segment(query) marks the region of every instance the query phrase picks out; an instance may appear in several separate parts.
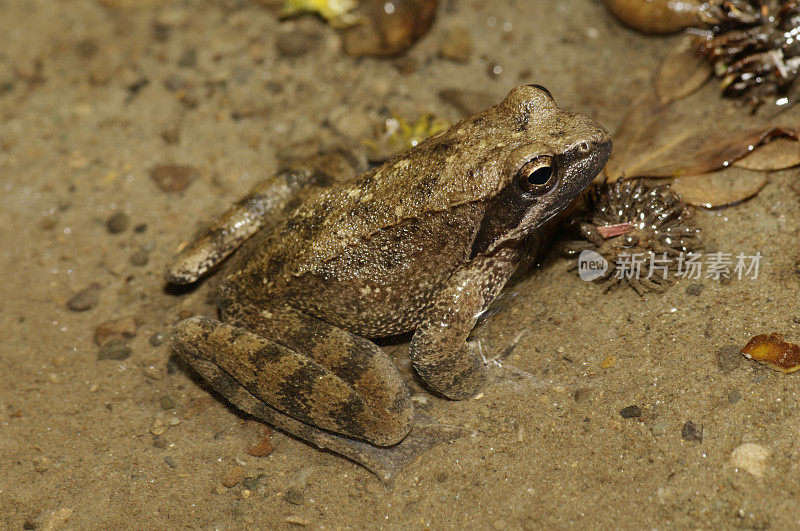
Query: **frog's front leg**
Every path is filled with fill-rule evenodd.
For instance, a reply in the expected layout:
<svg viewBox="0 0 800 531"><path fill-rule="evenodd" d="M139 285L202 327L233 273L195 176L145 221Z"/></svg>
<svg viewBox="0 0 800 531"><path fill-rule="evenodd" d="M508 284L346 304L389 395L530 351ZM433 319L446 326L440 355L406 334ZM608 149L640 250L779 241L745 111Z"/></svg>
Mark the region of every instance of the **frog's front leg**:
<svg viewBox="0 0 800 531"><path fill-rule="evenodd" d="M235 316L229 316L236 326L205 317L189 318L177 324L173 332L173 347L186 362L195 367L200 363L210 363L222 370L251 394L282 413L311 426L383 446L394 445L403 439L412 428L414 412L406 386L390 359L379 347L365 339L287 307L260 311L253 307L244 306L244 311ZM302 438L309 438L285 423L279 426ZM216 389L224 394L226 389ZM219 388L212 380L212 387Z"/></svg>
<svg viewBox="0 0 800 531"><path fill-rule="evenodd" d="M291 209L298 205L302 196L314 189L327 187L335 182L351 177L359 166L359 161L353 159L343 152L336 151L298 161L289 168L281 171L259 183L242 199L225 212L218 220L198 235L177 254L169 265L165 275L170 284L190 284L203 277L229 256L245 241L261 229L277 222Z"/></svg>
<svg viewBox="0 0 800 531"><path fill-rule="evenodd" d="M480 315L489 305L516 269L519 259L519 250L512 248L503 248L489 256L478 257L457 271L431 301L421 322L414 333L410 348L410 356L417 373L433 390L449 398L457 400L470 397L477 393L486 381L486 373L481 356L466 341Z"/></svg>

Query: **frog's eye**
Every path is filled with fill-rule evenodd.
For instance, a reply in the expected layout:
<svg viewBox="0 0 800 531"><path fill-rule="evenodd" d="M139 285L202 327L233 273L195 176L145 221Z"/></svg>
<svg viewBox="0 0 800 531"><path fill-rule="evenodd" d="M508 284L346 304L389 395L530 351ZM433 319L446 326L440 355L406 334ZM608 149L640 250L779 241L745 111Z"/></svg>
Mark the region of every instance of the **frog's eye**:
<svg viewBox="0 0 800 531"><path fill-rule="evenodd" d="M549 190L555 184L555 171L553 158L548 155L542 155L527 162L519 171L516 178L519 185L524 191L533 194L542 194Z"/></svg>
<svg viewBox="0 0 800 531"><path fill-rule="evenodd" d="M546 93L549 98L553 100L553 97L550 91L545 87L541 85L537 84L529 84L528 87L530 87L538 89Z"/></svg>

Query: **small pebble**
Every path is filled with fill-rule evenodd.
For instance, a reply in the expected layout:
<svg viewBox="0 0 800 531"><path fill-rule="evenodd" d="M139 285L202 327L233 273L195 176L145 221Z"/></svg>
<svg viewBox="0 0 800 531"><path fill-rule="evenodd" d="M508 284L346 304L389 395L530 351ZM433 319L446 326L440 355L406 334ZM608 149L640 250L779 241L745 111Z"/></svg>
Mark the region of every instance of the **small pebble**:
<svg viewBox="0 0 800 531"><path fill-rule="evenodd" d="M221 484L228 488L232 488L244 479L244 469L240 466L232 466L221 479Z"/></svg>
<svg viewBox="0 0 800 531"><path fill-rule="evenodd" d="M164 422L162 418L155 418L151 427L150 432L154 435L158 436L162 435L166 432L168 428Z"/></svg>
<svg viewBox="0 0 800 531"><path fill-rule="evenodd" d="M684 440L691 441L697 441L702 442L703 436L703 425L697 426L691 421L687 421L682 427L681 431L681 435Z"/></svg>
<svg viewBox="0 0 800 531"><path fill-rule="evenodd" d="M171 456L166 456L164 457L164 461L170 468L174 468L176 467L176 463L173 457Z"/></svg>
<svg viewBox="0 0 800 531"><path fill-rule="evenodd" d="M161 165L152 169L150 174L152 179L161 190L168 193L177 192L181 191L187 187L197 178L199 174L198 170L191 166L185 165Z"/></svg>
<svg viewBox="0 0 800 531"><path fill-rule="evenodd" d="M149 260L149 256L145 251L140 248L133 252L130 257L130 261L132 265L137 266L143 266L147 264Z"/></svg>
<svg viewBox="0 0 800 531"><path fill-rule="evenodd" d="M113 234L117 234L122 232L126 230L130 223L130 219L128 215L122 212L118 212L110 216L106 221L106 226L108 231Z"/></svg>
<svg viewBox="0 0 800 531"><path fill-rule="evenodd" d="M593 394L593 390L590 388L578 388L573 394L573 399L577 402L588 402L591 398Z"/></svg>
<svg viewBox="0 0 800 531"><path fill-rule="evenodd" d="M667 428L667 422L664 420L659 420L653 423L652 430L653 436L658 436L662 435L666 432Z"/></svg>
<svg viewBox="0 0 800 531"><path fill-rule="evenodd" d="M739 367L743 360L740 346L731 344L719 348L716 352L715 358L716 364L720 371L724 374L729 374Z"/></svg>
<svg viewBox="0 0 800 531"><path fill-rule="evenodd" d="M693 283L688 285L685 291L687 295L694 296L700 295L705 288L704 284L700 283Z"/></svg>
<svg viewBox="0 0 800 531"><path fill-rule="evenodd" d="M756 477L762 478L766 470L768 460L771 453L768 447L755 443L745 443L734 449L731 455L731 462L734 467L744 470Z"/></svg>
<svg viewBox="0 0 800 531"><path fill-rule="evenodd" d="M97 360L112 360L119 361L127 359L131 354L131 349L124 341L114 341L109 343L104 344L100 349L97 356Z"/></svg>
<svg viewBox="0 0 800 531"><path fill-rule="evenodd" d="M433 23L438 4L438 0L405 0L401 2L395 0L390 2L359 2L359 13L362 17L361 23L346 28L342 34L343 47L346 54L356 57L367 55L382 56L399 55L405 51L427 32Z"/></svg>
<svg viewBox="0 0 800 531"><path fill-rule="evenodd" d="M125 317L106 321L98 325L95 331L95 342L100 346L116 341L126 340L135 336L138 328L135 318L132 316Z"/></svg>
<svg viewBox="0 0 800 531"><path fill-rule="evenodd" d="M624 418L628 419L633 418L638 418L642 416L642 412L639 407L635 405L631 405L624 408L620 410L620 415Z"/></svg>
<svg viewBox="0 0 800 531"><path fill-rule="evenodd" d="M472 51L472 45L470 32L465 28L460 25L449 30L445 35L440 47L439 54L443 58L458 62L468 62Z"/></svg>
<svg viewBox="0 0 800 531"><path fill-rule="evenodd" d="M304 495L297 489L291 486L284 494L284 499L288 502L294 505L304 505L305 501Z"/></svg>
<svg viewBox="0 0 800 531"><path fill-rule="evenodd" d="M77 293L67 302L67 308L73 311L85 311L96 306L99 301L100 287L99 283L93 283Z"/></svg>
<svg viewBox="0 0 800 531"><path fill-rule="evenodd" d="M160 449L165 449L168 445L167 440L163 437L159 435L155 435L153 438L152 443L153 447Z"/></svg>
<svg viewBox="0 0 800 531"><path fill-rule="evenodd" d="M246 451L249 455L256 457L263 457L271 454L274 450L274 446L272 442L271 437L267 435L254 445L248 448Z"/></svg>
<svg viewBox="0 0 800 531"><path fill-rule="evenodd" d="M184 68L193 68L197 63L197 53L195 48L189 48L182 54L177 63L179 67Z"/></svg>
<svg viewBox="0 0 800 531"><path fill-rule="evenodd" d="M147 230L148 226L148 225L143 223L141 224L137 224L133 229L135 233L139 233L139 234L143 233Z"/></svg>
<svg viewBox="0 0 800 531"><path fill-rule="evenodd" d="M156 380L161 380L164 375L164 368L154 365L146 365L143 370L145 376L151 379Z"/></svg>
<svg viewBox="0 0 800 531"><path fill-rule="evenodd" d="M400 74L407 75L413 74L419 67L419 61L414 57L404 56L397 59L393 62L393 65Z"/></svg>
<svg viewBox="0 0 800 531"><path fill-rule="evenodd" d="M159 403L162 410L170 410L175 409L176 405L174 399L171 397L166 395L161 397Z"/></svg>
<svg viewBox="0 0 800 531"><path fill-rule="evenodd" d="M285 518L285 522L289 524L306 527L312 524L309 520L298 515L290 515Z"/></svg>
<svg viewBox="0 0 800 531"><path fill-rule="evenodd" d="M738 402L741 398L741 392L738 390L733 390L727 394L727 398L729 402L733 404L734 403Z"/></svg>
<svg viewBox="0 0 800 531"><path fill-rule="evenodd" d="M291 58L303 56L318 47L322 40L322 36L320 32L310 28L308 29L296 29L292 31L283 32L278 35L276 42L276 47L278 51L282 56Z"/></svg>
<svg viewBox="0 0 800 531"><path fill-rule="evenodd" d="M254 477L249 477L242 480L242 485L251 491L255 491L261 486L266 485L267 476L264 474L260 474Z"/></svg>
<svg viewBox="0 0 800 531"><path fill-rule="evenodd" d="M173 127L166 129L161 132L161 137L164 142L171 145L177 144L180 140L180 130L176 127Z"/></svg>
<svg viewBox="0 0 800 531"><path fill-rule="evenodd" d="M166 338L165 334L159 332L154 334L149 338L149 342L152 346L156 347L159 346L165 342Z"/></svg>

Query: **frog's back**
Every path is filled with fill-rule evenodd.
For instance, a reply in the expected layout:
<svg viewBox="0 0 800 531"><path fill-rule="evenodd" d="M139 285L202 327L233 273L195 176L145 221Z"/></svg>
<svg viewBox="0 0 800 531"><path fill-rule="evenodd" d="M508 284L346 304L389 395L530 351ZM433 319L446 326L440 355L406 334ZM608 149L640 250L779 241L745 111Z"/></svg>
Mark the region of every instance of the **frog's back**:
<svg viewBox="0 0 800 531"><path fill-rule="evenodd" d="M503 185L501 167L507 147L505 142L495 140L484 131L482 135L475 130L485 124L480 114L426 141L409 152L399 155L386 163L349 181L324 191L301 206L276 230L275 240L280 242L280 249L276 249L286 273L297 276L307 273L319 273L324 265L350 248L361 244L379 231L398 227L411 220L418 220L435 213L447 211L462 205L483 200L497 194ZM486 123L493 129L500 126Z"/></svg>

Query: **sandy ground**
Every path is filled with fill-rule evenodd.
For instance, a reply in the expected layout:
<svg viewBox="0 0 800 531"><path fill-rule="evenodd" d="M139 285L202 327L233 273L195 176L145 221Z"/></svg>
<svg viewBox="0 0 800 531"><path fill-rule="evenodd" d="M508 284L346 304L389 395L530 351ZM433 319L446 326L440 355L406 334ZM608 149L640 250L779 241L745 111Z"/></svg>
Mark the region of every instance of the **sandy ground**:
<svg viewBox="0 0 800 531"><path fill-rule="evenodd" d="M502 96L515 84L535 82L549 87L562 107L590 114L612 130L675 38L645 38L619 26L598 1L444 1L434 29L407 54L416 64L346 57L336 32L316 18L281 22L270 9L244 0L149 2L155 8L116 11L91 0L9 0L0 2L0 234L2 244L0 298L0 526L5 528L194 527L458 527L787 528L800 526L797 377L767 370L722 347L744 344L755 333L782 331L795 340L800 335L799 276L794 272L800 215L795 171L775 172L757 198L734 208L698 213L697 219L714 249L765 255L758 280L681 282L665 293L642 298L629 289L605 293L568 271L568 262L551 256L535 277L516 286L516 297L476 334L495 353L518 341L507 362L531 377L494 384L476 398L456 403L426 396L428 412L440 421L469 428L473 435L432 449L402 472L389 492L367 470L279 433L273 433L274 452L263 458L246 453L264 432L214 398L172 362L166 342L153 346L182 312L211 313L201 289L191 295L165 292L161 273L170 256L195 230L277 167L280 160L346 139L359 139L392 110L412 117L428 111L452 120L460 116L436 96L441 89L480 89ZM99 360L93 332L102 321L130 315L139 323L126 360ZM192 165L199 175L178 194L160 191L148 174L154 166L172 163ZM466 64L442 60L437 55L447 30L459 24L472 32L473 53ZM761 478L732 466L731 451L749 441L770 450ZM100 284L99 304L83 313L67 310L67 300L92 283ZM302 30L306 55L290 57L276 45L281 35ZM129 227L112 235L105 221L119 211L129 216ZM702 442L681 437L687 420L702 428ZM621 408L639 406L640 418L622 418ZM246 479L230 488L222 485L239 473ZM392 350L403 364L403 345Z"/></svg>

